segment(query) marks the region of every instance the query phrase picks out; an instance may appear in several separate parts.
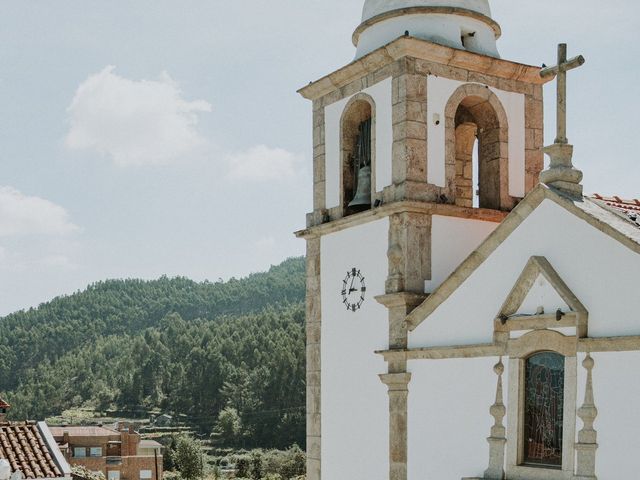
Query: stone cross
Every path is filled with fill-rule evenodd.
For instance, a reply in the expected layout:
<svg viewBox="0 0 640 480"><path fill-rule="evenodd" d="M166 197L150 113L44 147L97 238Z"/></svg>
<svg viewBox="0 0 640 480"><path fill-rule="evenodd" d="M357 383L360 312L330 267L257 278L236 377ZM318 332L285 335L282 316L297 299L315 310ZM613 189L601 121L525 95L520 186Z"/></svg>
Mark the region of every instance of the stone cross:
<svg viewBox="0 0 640 480"><path fill-rule="evenodd" d="M567 97L567 72L584 64L586 59L580 55L567 61L567 44L559 44L558 49L558 65L553 67L544 67L539 74L544 78L557 75L557 136L553 145L544 148L543 150L550 158L550 164L548 169L541 172L540 181L545 184L564 191L574 196L582 197L582 188L581 181L583 176L582 172L574 168L572 162L573 146L569 145L567 137L566 107Z"/></svg>
<svg viewBox="0 0 640 480"><path fill-rule="evenodd" d="M568 140L566 134L566 110L567 88L567 72L581 66L585 63L585 59L582 54L567 61L567 44L558 44L558 65L553 67L544 68L540 73L543 78L555 75L557 75L557 136L554 143L567 144Z"/></svg>

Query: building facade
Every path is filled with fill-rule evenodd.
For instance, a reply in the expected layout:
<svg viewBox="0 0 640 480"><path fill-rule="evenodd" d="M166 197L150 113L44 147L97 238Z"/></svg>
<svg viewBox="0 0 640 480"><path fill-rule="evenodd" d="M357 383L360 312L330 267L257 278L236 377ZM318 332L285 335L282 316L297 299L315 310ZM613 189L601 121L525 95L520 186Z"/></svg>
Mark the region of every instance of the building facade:
<svg viewBox="0 0 640 480"><path fill-rule="evenodd" d="M137 432L131 426L122 425L117 429L100 426L76 426L50 427L53 435L69 463L73 465L81 465L94 472L101 472L107 480L160 480L162 476L162 445L152 440L142 440Z"/></svg>
<svg viewBox="0 0 640 480"><path fill-rule="evenodd" d="M559 95L558 136L552 146L544 148L543 85L585 61L559 56L558 68L547 70L501 59L495 43L502 31L491 15L488 0L365 0L362 22L352 37L357 50L354 62L302 88L299 93L313 102L313 206L305 229L296 234L307 241L307 447L309 480L390 479L595 480L634 477L636 470L632 450L640 445L635 436L640 416L623 405L637 394L637 384L619 376L626 366L640 366L640 320L634 315L637 291L634 280L640 270L640 227L632 217L582 194L582 173L573 168L564 119L564 98ZM598 279L623 278L613 289ZM552 158L550 168L543 171L544 152Z"/></svg>

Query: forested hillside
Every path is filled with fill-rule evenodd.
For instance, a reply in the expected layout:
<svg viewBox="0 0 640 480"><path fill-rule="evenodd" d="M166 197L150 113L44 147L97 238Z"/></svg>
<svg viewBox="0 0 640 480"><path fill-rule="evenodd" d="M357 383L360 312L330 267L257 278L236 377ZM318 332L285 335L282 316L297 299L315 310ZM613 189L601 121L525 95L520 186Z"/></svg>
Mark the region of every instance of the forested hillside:
<svg viewBox="0 0 640 480"><path fill-rule="evenodd" d="M163 278L154 281L112 280L93 284L84 291L0 319L0 391L13 406L11 417L15 419L41 419L73 407L90 406L100 410L112 408L121 409L157 408L176 414L186 414L192 423L203 431L215 431L247 446L283 447L295 443L304 444L304 262L302 258L292 258L264 273L253 274L244 279L213 283L199 283L183 278Z"/></svg>

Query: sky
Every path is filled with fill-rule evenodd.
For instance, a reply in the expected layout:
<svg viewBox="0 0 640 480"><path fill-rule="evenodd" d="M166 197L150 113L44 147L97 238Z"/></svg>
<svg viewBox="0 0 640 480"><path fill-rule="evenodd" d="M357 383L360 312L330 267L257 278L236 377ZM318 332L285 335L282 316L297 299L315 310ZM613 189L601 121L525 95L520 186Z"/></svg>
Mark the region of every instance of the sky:
<svg viewBox="0 0 640 480"><path fill-rule="evenodd" d="M350 36L360 20L363 0L55 0L0 0L0 315L32 306L108 278L155 278L164 275L214 281L264 270L288 257L304 254L304 243L292 234L305 226L305 213L311 210L311 106L295 90L351 62L355 53ZM491 0L493 15L504 32L497 45L503 58L533 65L555 64L557 42L569 43L569 56L584 54L588 63L569 74L568 138L575 145L574 164L585 172L585 192L640 198L640 166L636 148L640 45L640 5L634 0L539 0L535 1ZM554 139L554 86L546 85L546 143Z"/></svg>

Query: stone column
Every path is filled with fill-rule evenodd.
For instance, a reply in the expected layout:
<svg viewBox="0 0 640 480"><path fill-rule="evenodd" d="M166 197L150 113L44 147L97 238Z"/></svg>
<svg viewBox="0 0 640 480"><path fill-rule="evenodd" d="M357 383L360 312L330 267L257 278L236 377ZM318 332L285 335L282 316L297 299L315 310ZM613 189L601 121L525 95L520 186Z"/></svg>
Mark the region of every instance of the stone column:
<svg viewBox="0 0 640 480"><path fill-rule="evenodd" d="M411 373L392 373L379 375L381 380L388 387L389 403L389 469L389 480L407 480L407 454L408 440L407 436L408 396L408 384L411 378Z"/></svg>
<svg viewBox="0 0 640 480"><path fill-rule="evenodd" d="M321 312L320 277L320 238L311 238L307 240L306 271L307 279L306 302L306 342L307 346L306 357L307 361L306 368L306 386L307 456L307 480L320 480L321 476L321 345Z"/></svg>
<svg viewBox="0 0 640 480"><path fill-rule="evenodd" d="M583 423L583 427L578 434L578 442L575 446L577 454L577 459L576 474L573 480L596 480L595 467L596 451L598 447L597 442L597 433L593 426L598 413L594 401L592 371L594 367L594 360L588 352L582 364L587 371L587 379L586 383L584 403L578 410L577 414Z"/></svg>
<svg viewBox="0 0 640 480"><path fill-rule="evenodd" d="M376 297L377 301L387 307L389 312L389 348L397 351L388 360L388 373L380 375L380 380L388 386L389 404L389 480L407 480L407 432L408 410L408 384L411 378L411 374L407 372L407 363L404 351L407 347L408 339L407 329L405 321L407 314L423 301L427 296L404 292L399 292Z"/></svg>
<svg viewBox="0 0 640 480"><path fill-rule="evenodd" d="M490 455L489 466L484 475L484 479L493 480L503 480L505 475L504 467L506 439L506 431L503 424L503 420L506 414L506 409L503 400L503 385L502 380L504 371L504 367L501 356L499 362L494 366L494 371L498 377L495 403L490 407L490 413L494 418L494 424L491 429L491 435L487 440L490 446Z"/></svg>

